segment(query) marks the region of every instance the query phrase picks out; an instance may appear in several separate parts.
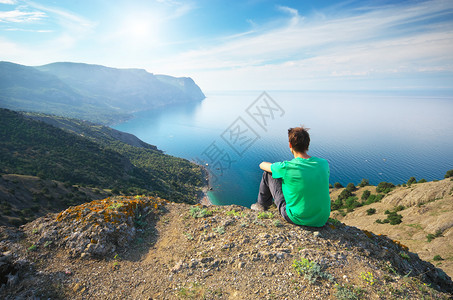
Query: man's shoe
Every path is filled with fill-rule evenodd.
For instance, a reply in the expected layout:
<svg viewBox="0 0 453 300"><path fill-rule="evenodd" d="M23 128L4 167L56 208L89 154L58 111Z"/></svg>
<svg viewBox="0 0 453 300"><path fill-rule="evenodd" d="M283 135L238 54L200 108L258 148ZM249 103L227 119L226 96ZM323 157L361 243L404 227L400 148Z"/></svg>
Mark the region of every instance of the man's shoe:
<svg viewBox="0 0 453 300"><path fill-rule="evenodd" d="M251 210L258 211L258 212L262 212L266 210L266 209L262 204L258 203L255 203L251 205Z"/></svg>

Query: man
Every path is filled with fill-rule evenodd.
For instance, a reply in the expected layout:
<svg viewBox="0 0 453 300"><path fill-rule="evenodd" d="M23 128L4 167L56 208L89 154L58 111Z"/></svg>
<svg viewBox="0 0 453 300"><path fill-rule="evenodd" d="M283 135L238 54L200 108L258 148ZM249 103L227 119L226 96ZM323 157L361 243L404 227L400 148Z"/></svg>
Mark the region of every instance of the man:
<svg viewBox="0 0 453 300"><path fill-rule="evenodd" d="M275 162L277 163L262 162L259 167L264 171L260 185L257 203L253 204L250 209L261 211L267 210L272 204L272 198L273 198L278 210L285 220L293 224L317 227L323 227L328 220L330 213L329 178L330 172L328 163L325 159L309 156L307 153L309 146L310 138L306 128L302 127L297 127L288 129L289 147L294 157L291 161Z"/></svg>

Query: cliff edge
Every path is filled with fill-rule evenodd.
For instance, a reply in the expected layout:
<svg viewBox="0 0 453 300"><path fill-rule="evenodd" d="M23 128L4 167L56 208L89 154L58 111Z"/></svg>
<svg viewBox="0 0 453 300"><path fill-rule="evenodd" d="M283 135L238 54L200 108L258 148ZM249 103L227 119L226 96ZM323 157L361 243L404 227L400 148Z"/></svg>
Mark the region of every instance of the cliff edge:
<svg viewBox="0 0 453 300"><path fill-rule="evenodd" d="M273 209L262 214L239 206L206 206L171 203L159 198L137 196L108 198L72 207L58 214L50 214L27 224L18 229L0 227L0 260L1 280L0 297L7 299L25 298L80 299L170 299L191 298L244 299L357 299L365 297L369 299L419 299L423 298L450 299L453 287L450 277L430 263L422 260L399 242L333 220L321 228L298 227L287 223Z"/></svg>

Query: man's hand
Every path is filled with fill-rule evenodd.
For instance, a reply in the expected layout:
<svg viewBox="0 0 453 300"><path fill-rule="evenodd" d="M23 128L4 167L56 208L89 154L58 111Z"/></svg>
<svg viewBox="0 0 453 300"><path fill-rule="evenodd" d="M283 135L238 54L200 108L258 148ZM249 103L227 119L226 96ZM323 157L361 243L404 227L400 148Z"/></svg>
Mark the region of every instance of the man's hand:
<svg viewBox="0 0 453 300"><path fill-rule="evenodd" d="M261 169L267 172L272 173L271 170L271 163L269 162L262 162L259 166Z"/></svg>

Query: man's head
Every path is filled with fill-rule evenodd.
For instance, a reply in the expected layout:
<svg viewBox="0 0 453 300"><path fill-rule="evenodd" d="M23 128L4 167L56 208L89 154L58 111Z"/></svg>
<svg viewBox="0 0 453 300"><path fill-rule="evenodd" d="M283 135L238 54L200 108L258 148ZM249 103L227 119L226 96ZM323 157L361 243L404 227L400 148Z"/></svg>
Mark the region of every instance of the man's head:
<svg viewBox="0 0 453 300"><path fill-rule="evenodd" d="M310 140L309 134L308 132L308 128L304 128L303 126L301 127L297 127L288 129L288 135L290 146L293 150L299 153L306 153L306 151L308 151Z"/></svg>

